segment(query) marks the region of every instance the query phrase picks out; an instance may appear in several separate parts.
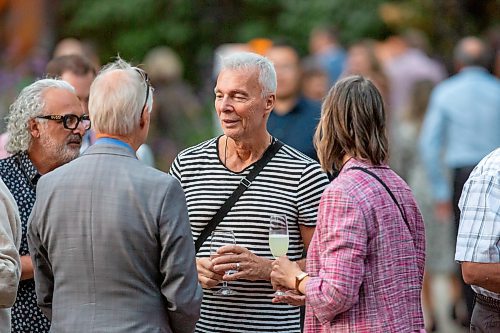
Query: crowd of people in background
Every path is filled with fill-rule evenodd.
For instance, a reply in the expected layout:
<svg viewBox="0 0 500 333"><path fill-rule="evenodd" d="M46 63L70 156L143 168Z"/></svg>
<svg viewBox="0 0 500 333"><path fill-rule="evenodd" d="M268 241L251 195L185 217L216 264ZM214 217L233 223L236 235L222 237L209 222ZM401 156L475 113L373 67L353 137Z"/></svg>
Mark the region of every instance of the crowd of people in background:
<svg viewBox="0 0 500 333"><path fill-rule="evenodd" d="M156 329L167 332L424 332L452 332L461 326L476 332L500 331L500 193L500 53L498 46L471 35L457 42L452 57L453 69L434 56L424 34L412 30L380 41L364 39L343 47L338 30L320 26L310 32L309 54L303 56L287 39L265 39L220 45L214 52L213 75L209 80L213 93L210 102L182 77L184 64L173 48L162 45L149 51L137 68L119 58L102 67L98 52L88 43L70 37L55 45L52 59L34 67L40 79L28 78L24 88L13 95L11 87L0 92L0 113L7 115L0 138L0 332L93 332L150 332ZM241 182L248 182L216 227L233 232L237 244L219 250L215 257L207 240L197 248L192 246ZM290 241L287 256L275 260L268 246L269 218L275 211L287 216ZM230 282L234 295L216 294L220 283ZM249 175L266 155L271 154L254 180ZM271 296L279 287L291 290L286 296ZM306 310L301 324L300 306L305 304ZM208 104L212 116L205 116Z"/></svg>

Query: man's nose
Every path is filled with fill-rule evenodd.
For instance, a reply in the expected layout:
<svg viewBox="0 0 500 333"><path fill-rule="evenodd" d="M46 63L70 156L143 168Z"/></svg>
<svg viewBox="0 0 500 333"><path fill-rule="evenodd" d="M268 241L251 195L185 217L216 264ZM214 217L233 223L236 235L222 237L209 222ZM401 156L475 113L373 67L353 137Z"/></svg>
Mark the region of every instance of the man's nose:
<svg viewBox="0 0 500 333"><path fill-rule="evenodd" d="M73 131L73 133L77 133L81 135L82 136L84 135L86 131L85 126L83 122L84 121L80 121L78 124L78 125Z"/></svg>
<svg viewBox="0 0 500 333"><path fill-rule="evenodd" d="M231 99L227 96L223 98L221 102L221 110L223 111L227 111L232 109L232 106Z"/></svg>

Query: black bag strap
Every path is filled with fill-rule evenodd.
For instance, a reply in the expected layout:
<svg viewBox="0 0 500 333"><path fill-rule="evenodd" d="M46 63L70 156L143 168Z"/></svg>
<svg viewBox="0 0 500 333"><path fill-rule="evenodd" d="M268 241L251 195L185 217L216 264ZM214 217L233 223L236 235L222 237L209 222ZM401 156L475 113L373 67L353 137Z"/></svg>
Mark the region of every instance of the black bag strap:
<svg viewBox="0 0 500 333"><path fill-rule="evenodd" d="M376 174L365 168L355 166L348 169L349 170L353 169L360 170L370 175L378 181L386 190L398 208L403 219L411 235L411 229L408 221L405 214L404 213L396 198L392 192L389 188Z"/></svg>
<svg viewBox="0 0 500 333"><path fill-rule="evenodd" d="M198 252L202 245L211 233L218 225L231 209L243 193L251 184L260 172L275 155L283 145L283 143L276 139L264 153L261 159L257 161L252 169L247 176L241 179L237 188L218 210L203 230L195 242L195 251Z"/></svg>

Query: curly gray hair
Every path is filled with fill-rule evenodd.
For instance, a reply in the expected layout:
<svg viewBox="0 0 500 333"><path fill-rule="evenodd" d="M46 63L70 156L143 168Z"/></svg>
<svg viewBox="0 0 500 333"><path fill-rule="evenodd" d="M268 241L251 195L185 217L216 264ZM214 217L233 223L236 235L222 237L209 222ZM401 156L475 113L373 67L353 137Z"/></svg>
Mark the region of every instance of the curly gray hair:
<svg viewBox="0 0 500 333"><path fill-rule="evenodd" d="M51 88L65 89L75 93L74 88L67 82L57 79L41 79L28 86L23 89L13 104L9 107L9 114L7 117L7 131L9 135L9 139L6 146L7 151L12 154L27 151L31 142L31 137L28 124L29 120L43 114L45 103L43 95L45 90Z"/></svg>

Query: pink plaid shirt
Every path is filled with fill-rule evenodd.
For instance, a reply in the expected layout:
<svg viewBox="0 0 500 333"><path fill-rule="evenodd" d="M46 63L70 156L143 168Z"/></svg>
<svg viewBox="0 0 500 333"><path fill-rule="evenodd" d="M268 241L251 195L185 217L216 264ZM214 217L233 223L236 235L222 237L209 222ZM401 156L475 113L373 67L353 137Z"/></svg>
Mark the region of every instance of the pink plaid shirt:
<svg viewBox="0 0 500 333"><path fill-rule="evenodd" d="M343 167L338 177L326 189L322 196L319 208L317 226L307 255L307 270L311 277L306 284L306 313L305 332L384 332L425 332L420 300L424 268L425 252L424 224L415 200L407 184L387 166L374 166L352 159ZM349 170L353 165L368 168L384 181L395 195L407 218L411 231L406 225L397 207L386 190L376 179L360 170Z"/></svg>

